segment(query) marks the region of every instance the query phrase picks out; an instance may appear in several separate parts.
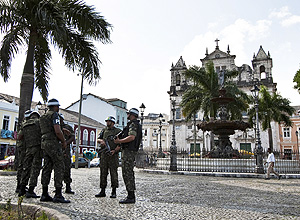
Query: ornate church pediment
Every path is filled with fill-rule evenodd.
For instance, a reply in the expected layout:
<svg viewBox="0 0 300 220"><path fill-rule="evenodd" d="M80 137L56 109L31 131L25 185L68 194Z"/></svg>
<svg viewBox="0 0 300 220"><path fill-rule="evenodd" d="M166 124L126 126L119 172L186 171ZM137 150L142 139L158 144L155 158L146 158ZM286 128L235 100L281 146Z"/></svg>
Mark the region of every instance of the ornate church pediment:
<svg viewBox="0 0 300 220"><path fill-rule="evenodd" d="M257 54L254 58L254 59L259 60L264 60L269 58L269 56L267 55L261 45Z"/></svg>

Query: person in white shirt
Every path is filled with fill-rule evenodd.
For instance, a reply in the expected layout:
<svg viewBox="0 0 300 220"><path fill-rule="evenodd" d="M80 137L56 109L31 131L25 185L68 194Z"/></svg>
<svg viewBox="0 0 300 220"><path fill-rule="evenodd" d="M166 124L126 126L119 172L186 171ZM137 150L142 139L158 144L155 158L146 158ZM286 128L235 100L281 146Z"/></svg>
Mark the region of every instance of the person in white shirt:
<svg viewBox="0 0 300 220"><path fill-rule="evenodd" d="M267 176L266 178L267 180L270 179L270 173L274 173L278 178L279 180L281 177L277 172L276 173L274 169L275 159L274 155L271 149L272 148L268 148L268 152L269 154L267 160L264 164L268 163Z"/></svg>

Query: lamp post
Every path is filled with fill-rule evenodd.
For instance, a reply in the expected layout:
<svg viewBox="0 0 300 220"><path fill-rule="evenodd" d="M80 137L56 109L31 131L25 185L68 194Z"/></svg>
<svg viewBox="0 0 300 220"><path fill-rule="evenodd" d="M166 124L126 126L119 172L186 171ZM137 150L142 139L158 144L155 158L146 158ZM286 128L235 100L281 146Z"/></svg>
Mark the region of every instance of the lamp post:
<svg viewBox="0 0 300 220"><path fill-rule="evenodd" d="M177 150L175 136L175 114L176 108L175 110L176 98L177 96L175 88L174 88L171 94L170 93L170 98L172 106L173 125L172 138L172 140L170 150L171 156L170 161L171 159L170 167L170 171L177 171Z"/></svg>
<svg viewBox="0 0 300 220"><path fill-rule="evenodd" d="M163 157L162 148L161 133L162 125L163 117L163 116L160 112L159 117L159 130L160 136L159 151L159 155L158 156L162 158Z"/></svg>
<svg viewBox="0 0 300 220"><path fill-rule="evenodd" d="M39 110L41 110L45 112L46 113L48 109L47 107L42 108L43 104L39 101L37 104L38 111Z"/></svg>
<svg viewBox="0 0 300 220"><path fill-rule="evenodd" d="M295 133L296 135L296 148L295 152L299 151L298 150L298 133L297 129Z"/></svg>
<svg viewBox="0 0 300 220"><path fill-rule="evenodd" d="M142 139L138 152L136 156L136 166L139 167L143 168L145 164L146 159L146 155L143 149L143 136ZM140 107L141 117L141 127L143 127L144 113L145 108L146 108L144 104L142 103Z"/></svg>
<svg viewBox="0 0 300 220"><path fill-rule="evenodd" d="M255 83L254 87L251 91L253 96L255 100L256 121L256 146L255 150L256 158L256 169L255 167L256 173L264 174L263 159L263 149L261 145L260 133L259 126L258 109L259 105L258 103L259 93L260 89L258 87L256 83Z"/></svg>

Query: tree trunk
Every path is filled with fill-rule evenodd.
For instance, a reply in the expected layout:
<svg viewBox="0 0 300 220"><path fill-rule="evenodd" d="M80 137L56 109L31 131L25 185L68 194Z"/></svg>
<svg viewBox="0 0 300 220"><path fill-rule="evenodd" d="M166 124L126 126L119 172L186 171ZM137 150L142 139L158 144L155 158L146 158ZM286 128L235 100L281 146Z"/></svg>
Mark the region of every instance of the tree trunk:
<svg viewBox="0 0 300 220"><path fill-rule="evenodd" d="M268 130L269 146L273 152L273 142L272 133L272 129L270 128L266 129Z"/></svg>
<svg viewBox="0 0 300 220"><path fill-rule="evenodd" d="M19 112L18 119L19 125L23 120L25 111L31 109L31 105L34 87L34 55L35 45L34 41L35 41L33 36L31 36L29 40L29 42L26 60L21 80L20 87L20 95Z"/></svg>

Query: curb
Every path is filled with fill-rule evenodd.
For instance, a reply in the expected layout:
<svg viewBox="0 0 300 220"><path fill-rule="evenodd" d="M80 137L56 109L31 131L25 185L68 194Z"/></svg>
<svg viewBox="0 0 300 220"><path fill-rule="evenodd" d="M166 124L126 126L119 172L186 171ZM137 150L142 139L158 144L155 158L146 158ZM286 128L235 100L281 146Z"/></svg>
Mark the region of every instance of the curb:
<svg viewBox="0 0 300 220"><path fill-rule="evenodd" d="M254 178L265 179L265 174L247 173L235 173L215 172L202 172L182 171L174 171L160 170L156 170L144 169L141 171L148 173L154 174L173 175L180 175L199 176L203 176L222 177L241 178ZM300 174L281 174L281 178L284 179L300 179ZM273 176L269 177L271 178L278 179Z"/></svg>
<svg viewBox="0 0 300 220"><path fill-rule="evenodd" d="M58 211L57 210L46 207L44 207L39 205L22 203L22 208L25 213L41 213L44 211L45 213L49 219L62 220L71 220L71 218L66 215L61 213ZM17 209L18 208L18 204L14 203L10 204L12 205L13 209ZM2 202L0 202L0 205L6 205L6 203Z"/></svg>
<svg viewBox="0 0 300 220"><path fill-rule="evenodd" d="M17 171L0 171L0 176L16 176L17 175Z"/></svg>

